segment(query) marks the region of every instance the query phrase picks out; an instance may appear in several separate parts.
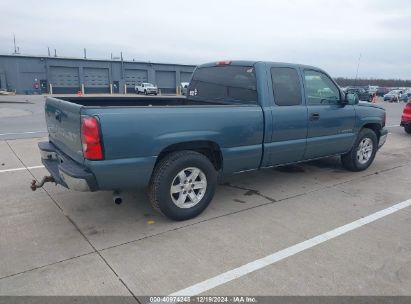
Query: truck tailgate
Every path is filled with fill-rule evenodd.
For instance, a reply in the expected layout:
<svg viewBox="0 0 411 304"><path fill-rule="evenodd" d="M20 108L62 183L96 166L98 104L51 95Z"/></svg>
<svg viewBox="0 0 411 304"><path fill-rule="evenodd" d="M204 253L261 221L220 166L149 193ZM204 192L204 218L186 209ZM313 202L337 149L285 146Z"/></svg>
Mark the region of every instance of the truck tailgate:
<svg viewBox="0 0 411 304"><path fill-rule="evenodd" d="M84 162L82 150L82 145L80 132L81 124L81 105L54 98L49 97L46 99L45 110L46 121L49 135L49 140L63 152L74 160L80 163Z"/></svg>

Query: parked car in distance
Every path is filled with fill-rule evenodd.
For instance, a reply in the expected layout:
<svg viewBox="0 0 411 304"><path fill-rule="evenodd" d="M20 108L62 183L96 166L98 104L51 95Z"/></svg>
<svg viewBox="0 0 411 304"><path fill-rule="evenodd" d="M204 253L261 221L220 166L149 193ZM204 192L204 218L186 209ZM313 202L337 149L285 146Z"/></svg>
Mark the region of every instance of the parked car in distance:
<svg viewBox="0 0 411 304"><path fill-rule="evenodd" d="M346 87L346 92L349 93L356 94L361 101L366 101L371 102L372 100L372 95L365 89L361 87L348 87L347 89Z"/></svg>
<svg viewBox="0 0 411 304"><path fill-rule="evenodd" d="M409 89L408 89L404 91L403 92L400 97L400 101L406 102L411 101L411 90Z"/></svg>
<svg viewBox="0 0 411 304"><path fill-rule="evenodd" d="M189 83L190 82L181 82L180 86L181 90L181 94L183 95L187 95L187 91Z"/></svg>
<svg viewBox="0 0 411 304"><path fill-rule="evenodd" d="M399 102L402 92L401 90L391 90L391 91L384 95L383 97L384 101L395 102Z"/></svg>
<svg viewBox="0 0 411 304"><path fill-rule="evenodd" d="M403 126L406 133L411 134L411 102L408 102L405 106L402 114L401 121L400 125Z"/></svg>
<svg viewBox="0 0 411 304"><path fill-rule="evenodd" d="M379 88L378 86L369 85L368 87L368 91L370 95L372 95L376 94Z"/></svg>
<svg viewBox="0 0 411 304"><path fill-rule="evenodd" d="M150 83L142 83L135 86L135 92L138 94L142 93L146 95L152 94L157 95L158 93L158 88L157 86Z"/></svg>
<svg viewBox="0 0 411 304"><path fill-rule="evenodd" d="M410 94L409 96L405 91L404 93L402 93L400 97L400 101L405 102L407 102L411 100Z"/></svg>
<svg viewBox="0 0 411 304"><path fill-rule="evenodd" d="M42 181L53 181L70 189L84 191L115 190L115 202L122 202L118 197L124 191L147 187L149 199L153 207L173 220L185 220L197 216L208 206L214 195L218 181L231 174L339 155L345 168L351 171L364 171L371 165L379 148L385 143L388 133L385 127L386 111L375 104L359 103L355 94L345 94L327 73L316 67L292 64L256 61L219 61L196 67L189 85L187 97L157 97L147 98L125 97L48 97L44 106L49 140L39 143L42 161L51 175ZM30 186L35 189L43 185L35 182Z"/></svg>
<svg viewBox="0 0 411 304"><path fill-rule="evenodd" d="M376 95L382 97L389 92L389 89L388 89L384 87L379 87L376 92Z"/></svg>

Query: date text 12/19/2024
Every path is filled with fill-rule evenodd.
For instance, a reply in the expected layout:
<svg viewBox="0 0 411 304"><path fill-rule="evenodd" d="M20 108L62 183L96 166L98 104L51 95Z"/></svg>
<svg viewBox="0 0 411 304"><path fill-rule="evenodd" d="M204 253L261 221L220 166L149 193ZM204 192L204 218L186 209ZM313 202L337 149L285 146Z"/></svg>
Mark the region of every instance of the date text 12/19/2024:
<svg viewBox="0 0 411 304"><path fill-rule="evenodd" d="M191 296L193 297L187 296L168 296L164 297L150 297L149 303L258 303L257 299L255 297L243 296Z"/></svg>

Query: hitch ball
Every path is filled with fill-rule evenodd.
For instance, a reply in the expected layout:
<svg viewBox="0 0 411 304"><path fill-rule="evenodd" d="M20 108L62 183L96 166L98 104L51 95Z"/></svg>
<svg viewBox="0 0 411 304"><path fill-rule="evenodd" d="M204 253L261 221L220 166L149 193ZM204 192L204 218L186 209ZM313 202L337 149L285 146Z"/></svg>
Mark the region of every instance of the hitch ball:
<svg viewBox="0 0 411 304"><path fill-rule="evenodd" d="M48 182L55 182L54 178L51 176L44 176L42 180L38 183L37 180L32 180L30 187L32 191L34 191L38 188L44 187L43 186L44 184Z"/></svg>
<svg viewBox="0 0 411 304"><path fill-rule="evenodd" d="M115 204L119 205L121 204L123 200L121 194L120 196L120 192L116 191L114 191L113 194L113 200Z"/></svg>

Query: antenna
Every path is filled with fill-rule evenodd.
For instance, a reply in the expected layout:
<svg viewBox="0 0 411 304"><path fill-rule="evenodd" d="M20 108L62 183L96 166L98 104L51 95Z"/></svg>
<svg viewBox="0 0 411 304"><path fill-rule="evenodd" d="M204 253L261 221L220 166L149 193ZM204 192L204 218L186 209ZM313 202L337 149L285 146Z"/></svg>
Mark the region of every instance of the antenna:
<svg viewBox="0 0 411 304"><path fill-rule="evenodd" d="M124 79L124 67L123 54L121 50L120 54L121 62L121 79Z"/></svg>
<svg viewBox="0 0 411 304"><path fill-rule="evenodd" d="M13 38L14 48L14 52L13 54L15 55L20 53L19 48L16 43L16 40L14 32L13 34Z"/></svg>
<svg viewBox="0 0 411 304"><path fill-rule="evenodd" d="M358 59L358 61L356 73L354 84L355 85L356 85L358 76L359 68L362 55L361 52Z"/></svg>
<svg viewBox="0 0 411 304"><path fill-rule="evenodd" d="M14 48L14 53L16 54L17 53L17 49L16 44L15 34L13 32L13 36Z"/></svg>

